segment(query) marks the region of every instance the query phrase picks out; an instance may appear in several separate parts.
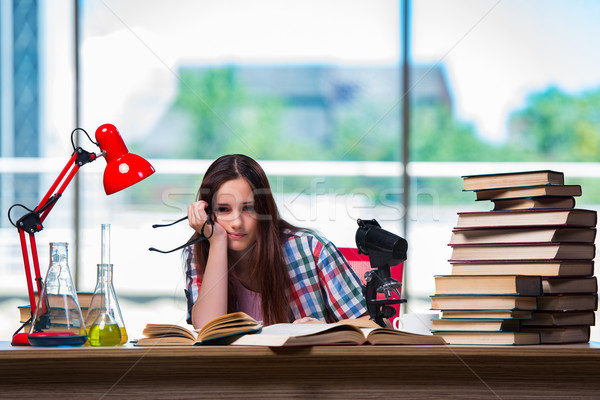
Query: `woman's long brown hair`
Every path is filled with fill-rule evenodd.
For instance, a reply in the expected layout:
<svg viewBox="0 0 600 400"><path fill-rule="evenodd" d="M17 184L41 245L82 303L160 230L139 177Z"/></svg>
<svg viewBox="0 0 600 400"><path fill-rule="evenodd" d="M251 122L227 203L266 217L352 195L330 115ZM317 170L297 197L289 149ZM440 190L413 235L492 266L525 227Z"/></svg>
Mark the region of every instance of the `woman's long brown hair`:
<svg viewBox="0 0 600 400"><path fill-rule="evenodd" d="M258 283L262 301L261 305L265 324L271 324L281 322L289 322L289 300L287 294L290 283L289 277L282 253L282 239L283 231L287 229L294 231L299 229L280 218L266 174L257 162L251 158L240 154L221 156L207 169L195 200L203 200L212 205L217 192L223 183L234 179L243 178L251 187L254 197L254 210L257 221L257 239L255 244L248 249L246 257L250 257L252 265L250 278ZM199 276L203 276L208 257L209 241L202 241L194 245L194 254L199 270ZM228 312L235 311L235 306L232 294L232 285L228 287ZM191 238L196 238L199 233L195 233Z"/></svg>

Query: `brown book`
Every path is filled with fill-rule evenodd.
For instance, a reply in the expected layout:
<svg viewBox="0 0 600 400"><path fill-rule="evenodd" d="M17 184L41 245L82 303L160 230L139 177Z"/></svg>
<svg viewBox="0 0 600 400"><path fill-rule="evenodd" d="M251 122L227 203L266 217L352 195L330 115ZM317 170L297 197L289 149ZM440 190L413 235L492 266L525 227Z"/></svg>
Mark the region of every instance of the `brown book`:
<svg viewBox="0 0 600 400"><path fill-rule="evenodd" d="M589 277L568 278L556 277L547 277L542 280L542 286L544 294L558 294L581 293L597 293L598 288L597 284L597 280L595 276Z"/></svg>
<svg viewBox="0 0 600 400"><path fill-rule="evenodd" d="M522 321L521 326L563 326L586 325L595 326L595 311L585 311L583 312L534 312L532 318L527 320Z"/></svg>
<svg viewBox="0 0 600 400"><path fill-rule="evenodd" d="M85 319L90 304L93 296L93 292L77 292L78 303L79 303L82 313L83 318ZM32 317L31 312L31 305L21 305L17 306L20 316L20 322L25 323L28 319ZM37 291L34 293L36 305L39 299Z"/></svg>
<svg viewBox="0 0 600 400"><path fill-rule="evenodd" d="M77 296L80 307L89 307L90 304L93 296L93 292L77 292Z"/></svg>
<svg viewBox="0 0 600 400"><path fill-rule="evenodd" d="M566 196L581 196L582 193L580 185L542 185L538 186L529 186L505 188L480 190L475 191L477 201L484 200L509 199L528 197L551 196L565 197Z"/></svg>
<svg viewBox="0 0 600 400"><path fill-rule="evenodd" d="M548 227L533 228L500 228L478 229L454 229L451 236L450 245L459 244L489 244L512 243L548 243L571 242L593 243L596 236L596 228L578 228L562 227L558 228Z"/></svg>
<svg viewBox="0 0 600 400"><path fill-rule="evenodd" d="M89 307L90 304L93 296L93 292L89 292L85 291L87 292L77 292L77 297L80 307ZM36 303L37 303L39 299L38 294L37 292L34 292L34 295Z"/></svg>
<svg viewBox="0 0 600 400"><path fill-rule="evenodd" d="M434 335L442 337L448 344L465 345L535 345L540 343L540 338L539 333L535 332L434 332Z"/></svg>
<svg viewBox="0 0 600 400"><path fill-rule="evenodd" d="M539 197L532 197L508 199L492 199L493 205L494 203L493 211L527 209L537 209L541 208L554 209L575 208L575 198L571 196L564 197L550 196L541 196Z"/></svg>
<svg viewBox="0 0 600 400"><path fill-rule="evenodd" d="M171 324L147 324L143 330L145 337L141 338L137 341L136 346L186 345L221 344L229 344L241 335L253 334L261 330L262 325L246 314L242 312L235 312L218 317L208 322L196 333L182 326Z"/></svg>
<svg viewBox="0 0 600 400"><path fill-rule="evenodd" d="M264 327L258 334L242 336L231 345L282 347L293 346L334 345L360 345L364 344L377 345L381 344L408 345L436 345L445 344L442 338L431 335L426 335L413 333L381 327L374 322L366 319L351 319L329 324L321 323L305 323L301 324L285 323L276 324Z"/></svg>
<svg viewBox="0 0 600 400"><path fill-rule="evenodd" d="M477 331L481 332L485 331L489 332L500 331L514 332L519 330L520 326L520 321L516 319L495 320L464 319L443 319L433 319L431 329L432 332L446 331Z"/></svg>
<svg viewBox="0 0 600 400"><path fill-rule="evenodd" d="M537 276L517 275L440 275L434 277L435 281L435 291L436 295L451 294L457 295L472 294L488 295L492 294L497 295L512 295L533 296L542 295L541 277Z"/></svg>
<svg viewBox="0 0 600 400"><path fill-rule="evenodd" d="M536 210L519 210L497 211L469 212L459 212L456 227L473 229L478 228L522 227L537 227L552 226L557 227L561 226L570 227L595 227L597 220L596 211L592 210L578 209L538 209Z"/></svg>
<svg viewBox="0 0 600 400"><path fill-rule="evenodd" d="M578 261L554 260L518 261L502 260L498 262L458 261L453 261L451 268L452 275L502 275L506 274L529 275L554 276L586 276L593 275L594 269L594 262L591 260Z"/></svg>
<svg viewBox="0 0 600 400"><path fill-rule="evenodd" d="M590 326L571 326L569 327L522 327L522 331L527 332L537 332L540 336L540 344L555 344L580 343L589 342L590 336Z"/></svg>
<svg viewBox="0 0 600 400"><path fill-rule="evenodd" d="M560 172L548 170L540 170L538 171L525 171L502 173L486 174L470 175L462 176L464 188L464 190L474 190L511 187L518 186L547 185L564 185L564 174Z"/></svg>
<svg viewBox="0 0 600 400"><path fill-rule="evenodd" d="M567 294L549 295L545 294L545 295L537 297L537 309L540 311L594 311L597 309L598 301L597 294Z"/></svg>
<svg viewBox="0 0 600 400"><path fill-rule="evenodd" d="M595 245L590 243L568 243L547 243L525 244L521 243L505 244L453 245L452 256L450 261L477 260L586 260L592 260L595 255Z"/></svg>
<svg viewBox="0 0 600 400"><path fill-rule="evenodd" d="M438 310L444 310L445 313L448 310L534 310L537 308L537 297L494 295L487 296L483 295L435 295L431 297L431 309Z"/></svg>
<svg viewBox="0 0 600 400"><path fill-rule="evenodd" d="M31 312L31 306L27 305L28 306L18 306L18 308L20 315L20 323L24 323L26 322L32 317ZM85 320L89 308L87 307L80 307L81 309L83 319Z"/></svg>
<svg viewBox="0 0 600 400"><path fill-rule="evenodd" d="M531 319L533 315L533 311L525 311L508 309L510 310L446 310L442 311L442 319L466 319L468 318L481 319Z"/></svg>

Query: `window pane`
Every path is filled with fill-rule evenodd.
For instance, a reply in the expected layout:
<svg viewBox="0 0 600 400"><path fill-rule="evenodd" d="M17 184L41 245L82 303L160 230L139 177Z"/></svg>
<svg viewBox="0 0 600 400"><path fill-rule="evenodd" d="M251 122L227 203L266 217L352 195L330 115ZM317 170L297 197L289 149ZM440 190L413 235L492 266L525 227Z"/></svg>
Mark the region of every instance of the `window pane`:
<svg viewBox="0 0 600 400"><path fill-rule="evenodd" d="M418 265L427 267L408 269L413 274L412 281L424 282L415 290L422 299L424 310L429 306L428 296L434 292L432 275L450 273L450 251L447 245L459 211L491 210L491 202L474 202L474 193L462 192L461 175L532 169L558 169L564 171L567 183L583 185L583 196L577 200L578 207L597 208L599 198L597 193L598 173L583 181L594 169L555 162L597 162L600 139L600 71L597 66L600 61L594 41L589 39L597 36L600 5L589 1L523 1L422 0L413 2L412 25L412 55L414 63L427 71L429 78L416 84L415 89L437 77L437 93L449 93L427 102L413 100L411 142L412 160L433 163L424 165L414 182L416 192L433 191L440 200L439 206L432 206L438 219L432 223L421 223L423 217L413 218L411 235L413 243L420 240L428 246L418 245L410 256ZM447 165L434 163L441 161L452 162L479 161L483 163ZM419 215L431 206L416 203L413 212ZM507 162L538 162L534 164L512 164ZM491 160L504 163L490 164Z"/></svg>
<svg viewBox="0 0 600 400"><path fill-rule="evenodd" d="M163 1L146 2L142 10L137 1L88 1L84 2L82 52L82 124L91 128L109 121L117 125L131 151L152 159L158 173L121 193L105 198L96 184L87 186L81 208L86 220L83 236L86 265L84 282L93 284L101 223L112 223L116 290L131 296L169 296L184 310L180 254L162 255L146 251L151 245L165 250L183 244L193 232L184 222L180 226L152 230L151 224L172 221L184 216L208 164L223 153L244 153L260 161L271 180L281 214L293 224L319 229L339 246L353 246L357 218L377 218L388 229L399 233L403 209L398 204L400 197L399 160L399 80L398 61L400 50L398 1L364 2L358 1L257 1ZM372 166L384 174L369 172L368 164L318 164L322 161L376 162Z"/></svg>
<svg viewBox="0 0 600 400"><path fill-rule="evenodd" d="M0 289L0 336L6 339L10 337L19 326L17 305L29 304L25 274L19 236L7 217L8 211L14 204L20 204L11 209L10 217L14 223L27 212L25 208L32 210L39 204L73 153L69 137L73 127L73 72L72 1L58 0L49 5L45 2L27 1L0 1L0 207L2 214L0 221L0 251L2 255ZM43 279L48 266L49 242L56 241L74 242L73 217L74 185L67 187L56 206L44 221L43 230L36 234L36 250ZM71 260L74 251L70 248Z"/></svg>

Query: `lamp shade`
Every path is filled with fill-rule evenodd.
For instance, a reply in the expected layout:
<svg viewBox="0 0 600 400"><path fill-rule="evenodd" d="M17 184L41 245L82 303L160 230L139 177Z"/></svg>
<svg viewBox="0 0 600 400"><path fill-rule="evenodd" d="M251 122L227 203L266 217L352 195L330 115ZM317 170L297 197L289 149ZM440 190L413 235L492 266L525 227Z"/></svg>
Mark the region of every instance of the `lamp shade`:
<svg viewBox="0 0 600 400"><path fill-rule="evenodd" d="M151 164L143 158L135 154L129 152L120 134L115 126L111 124L104 124L97 128L95 136L100 148L105 154L107 165L104 172L103 181L105 193L109 195L131 186L153 174L155 170Z"/></svg>

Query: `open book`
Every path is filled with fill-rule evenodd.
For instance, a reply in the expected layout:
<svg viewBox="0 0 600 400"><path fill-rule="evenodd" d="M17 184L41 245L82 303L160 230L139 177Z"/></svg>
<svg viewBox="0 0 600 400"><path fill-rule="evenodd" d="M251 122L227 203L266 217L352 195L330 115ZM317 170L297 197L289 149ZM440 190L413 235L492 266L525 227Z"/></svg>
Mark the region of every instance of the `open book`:
<svg viewBox="0 0 600 400"><path fill-rule="evenodd" d="M286 323L276 324L264 327L259 333L243 336L231 343L233 345L266 346L274 347L291 346L334 345L354 345L369 344L378 345L382 344L397 345L436 345L445 344L444 340L437 336L412 333L381 327L372 321L364 319L349 319L334 323L306 323L298 324Z"/></svg>
<svg viewBox="0 0 600 400"><path fill-rule="evenodd" d="M171 324L147 324L142 333L147 337L140 338L137 343L138 346L179 345L228 344L236 339L241 335L245 335L257 332L262 329L262 325L246 314L242 312L235 312L218 317L210 321L206 324L196 333L182 326Z"/></svg>

